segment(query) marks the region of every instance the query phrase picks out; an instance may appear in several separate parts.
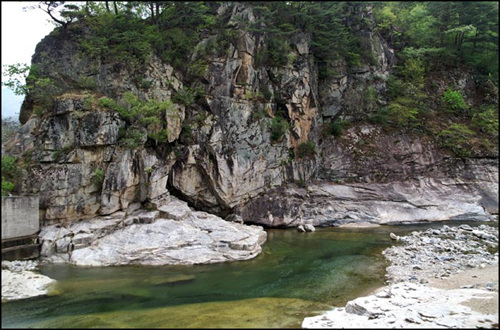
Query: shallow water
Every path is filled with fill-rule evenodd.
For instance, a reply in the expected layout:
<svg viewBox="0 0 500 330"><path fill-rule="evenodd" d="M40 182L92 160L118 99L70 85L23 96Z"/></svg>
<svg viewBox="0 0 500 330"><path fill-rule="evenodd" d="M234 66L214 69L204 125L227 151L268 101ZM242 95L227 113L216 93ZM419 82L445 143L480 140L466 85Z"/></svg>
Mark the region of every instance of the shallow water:
<svg viewBox="0 0 500 330"><path fill-rule="evenodd" d="M134 266L83 268L66 265L43 265L39 272L59 281L55 289L60 294L6 303L2 303L2 328L19 327L65 328L70 327L135 328L267 328L300 327L304 317L311 316L335 306L343 306L348 301L384 284L386 263L380 251L396 243L389 238L390 231L402 236L415 230L439 227L444 223L367 228L318 228L314 233L300 233L293 229L267 229L268 237L261 254L252 260L208 265L180 266ZM450 226L466 223L476 226L483 222L462 222L445 222Z"/></svg>

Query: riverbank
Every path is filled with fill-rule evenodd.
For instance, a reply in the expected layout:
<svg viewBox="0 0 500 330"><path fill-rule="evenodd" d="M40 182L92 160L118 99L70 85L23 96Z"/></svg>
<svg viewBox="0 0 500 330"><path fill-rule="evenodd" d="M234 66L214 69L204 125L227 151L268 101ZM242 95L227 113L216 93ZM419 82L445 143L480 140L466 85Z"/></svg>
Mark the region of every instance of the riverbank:
<svg viewBox="0 0 500 330"><path fill-rule="evenodd" d="M402 327L425 328L445 328L449 327L468 328L498 328L498 228L483 225L473 228L467 225L452 228L446 225L439 229L429 229L423 232L413 232L407 236L401 237L393 236L397 242L393 247L385 250L382 254L391 262L386 275L389 285L376 290L372 294L349 301L344 308L336 308L321 315L305 318L302 324L302 328L393 328Z"/></svg>

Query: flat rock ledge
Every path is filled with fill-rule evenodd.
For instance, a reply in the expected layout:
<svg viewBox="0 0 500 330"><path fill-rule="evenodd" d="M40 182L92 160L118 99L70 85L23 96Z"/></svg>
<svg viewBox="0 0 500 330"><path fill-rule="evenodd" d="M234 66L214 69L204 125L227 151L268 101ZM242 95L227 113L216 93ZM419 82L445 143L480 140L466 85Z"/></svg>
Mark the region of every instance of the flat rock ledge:
<svg viewBox="0 0 500 330"><path fill-rule="evenodd" d="M10 301L24 299L46 295L50 293L56 281L46 276L39 274L34 271L37 267L37 263L33 261L15 261L11 262L7 261L2 261L2 303Z"/></svg>
<svg viewBox="0 0 500 330"><path fill-rule="evenodd" d="M54 225L42 228L39 238L42 243L41 258L43 262L68 263L81 266L159 265L182 265L201 264L252 259L262 251L261 245L267 240L267 234L261 226L249 225L226 221L214 215L204 212L194 211L184 202L170 195L168 200L163 201L152 211L137 209L127 214L123 212L117 212L109 216L80 221L66 226Z"/></svg>
<svg viewBox="0 0 500 330"><path fill-rule="evenodd" d="M429 229L423 232L414 232L404 237L397 237L396 241L401 243L385 250L383 254L392 264L386 269L389 285L375 291L372 295L357 298L348 302L344 308L336 308L317 316L305 318L301 328L498 328L498 228L483 225L473 228L467 225L456 227L445 226L441 229Z"/></svg>

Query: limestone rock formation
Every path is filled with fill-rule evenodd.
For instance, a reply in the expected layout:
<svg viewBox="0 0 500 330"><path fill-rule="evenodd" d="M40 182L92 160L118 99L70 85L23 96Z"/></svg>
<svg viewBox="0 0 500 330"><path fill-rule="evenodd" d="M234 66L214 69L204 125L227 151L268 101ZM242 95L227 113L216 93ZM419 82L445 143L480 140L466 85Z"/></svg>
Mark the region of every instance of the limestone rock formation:
<svg viewBox="0 0 500 330"><path fill-rule="evenodd" d="M186 204L171 196L168 201L163 200L156 211L135 210L129 216L123 212L116 212L113 216L101 217L77 222L67 226L53 225L44 227L40 234L42 260L53 262L66 262L80 266L101 266L138 264L143 265L161 265L198 264L251 259L259 254L267 236L262 227L225 221L217 216L204 212L191 210Z"/></svg>
<svg viewBox="0 0 500 330"><path fill-rule="evenodd" d="M185 60L188 67L204 63L196 79L154 53L145 56L142 63L133 67L109 57L82 56L82 46L76 40L86 40L92 32L85 24L75 24L63 32L56 30L40 42L32 60L39 76L52 82L49 100L42 105L34 98L43 91L36 90L25 99L20 116L23 125L18 133L5 147L8 152L19 157L23 165L19 193L40 195L41 225L65 224L145 207L166 196L176 195L197 209L226 217L234 213L245 222L275 227L297 226L301 224L336 225L352 222L390 223L406 221L473 218L489 219L498 213L498 157L458 158L427 135L411 130L391 132L365 120L386 102L386 84L396 60L390 45L373 29L373 7L357 6L356 17L370 23L365 27L349 21L364 53L373 60L350 65L343 59L331 61L326 68L336 73L321 79L312 49L311 35L304 32L292 33L285 53L286 61L277 65L264 65L257 60L265 50L268 34L247 27L260 21L259 13L250 3L230 2L217 5L217 14L224 18L224 29L231 36L226 49L207 52L211 45L217 44L220 36L200 32L200 40ZM141 126L140 115L133 119L109 105L111 101L131 111L134 106L126 95L134 95L140 104L169 104L158 117ZM351 120L351 124L341 137L335 138L325 132L325 127L335 119ZM464 76L464 85L473 78ZM294 182L303 188L292 188Z"/></svg>
<svg viewBox="0 0 500 330"><path fill-rule="evenodd" d="M422 177L418 180L389 182L385 183L358 183L346 184L326 183L310 184L306 188L292 187L275 189L260 197L253 200L240 209L244 222L252 222L271 227L294 227L301 224L309 223L315 226L338 226L346 224L369 223L378 225L385 224L397 224L427 221L459 220L464 219L486 221L494 218L493 214L498 213L498 199L495 199L496 188L476 184L464 185L462 180L438 179Z"/></svg>

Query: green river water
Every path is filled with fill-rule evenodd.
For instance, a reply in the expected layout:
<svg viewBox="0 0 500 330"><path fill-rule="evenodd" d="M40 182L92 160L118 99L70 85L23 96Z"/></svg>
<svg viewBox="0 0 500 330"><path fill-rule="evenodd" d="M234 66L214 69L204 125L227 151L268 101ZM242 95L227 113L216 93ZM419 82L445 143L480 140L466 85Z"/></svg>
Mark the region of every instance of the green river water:
<svg viewBox="0 0 500 330"><path fill-rule="evenodd" d="M268 239L263 246L263 252L253 260L205 265L183 266L134 266L83 268L66 265L42 265L39 272L57 280L56 294L48 296L2 303L2 328L24 327L53 328L217 328L300 328L303 319L329 309L333 306L344 306L346 302L385 284L386 261L380 252L395 243L389 237L390 231L402 236L416 230L468 223L475 226L483 222L448 222L442 223L364 228L318 228L314 233L300 233L293 229L267 229Z"/></svg>

